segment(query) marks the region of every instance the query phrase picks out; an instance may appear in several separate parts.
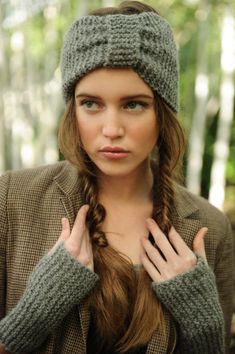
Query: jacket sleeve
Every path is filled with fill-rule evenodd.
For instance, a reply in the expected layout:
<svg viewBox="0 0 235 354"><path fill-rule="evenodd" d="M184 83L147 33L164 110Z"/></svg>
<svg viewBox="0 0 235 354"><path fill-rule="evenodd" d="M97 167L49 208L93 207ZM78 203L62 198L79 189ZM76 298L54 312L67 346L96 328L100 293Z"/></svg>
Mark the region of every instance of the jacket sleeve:
<svg viewBox="0 0 235 354"><path fill-rule="evenodd" d="M25 292L15 308L4 318L0 322L0 342L4 344L7 350L15 354L29 353L39 347L51 332L69 312L73 306L79 304L95 285L98 278L96 274L81 264L67 252L62 242L54 252L43 257L35 267L28 281Z"/></svg>
<svg viewBox="0 0 235 354"><path fill-rule="evenodd" d="M214 273L210 269L199 256L196 266L188 272L177 276L171 280L160 283L153 283L153 288L160 300L170 312L178 325L178 351L182 354L196 354L200 353L207 354L224 354L224 320L222 311L219 300Z"/></svg>
<svg viewBox="0 0 235 354"><path fill-rule="evenodd" d="M217 258L214 272L215 272L216 279L219 296L220 301L222 308L224 316L226 337L226 344L227 354L229 352L229 348L231 333L231 323L233 308L232 302L233 294L233 275L234 271L233 248L233 240L231 226L226 217L225 222L226 224L224 228L225 232L223 237L218 248Z"/></svg>
<svg viewBox="0 0 235 354"><path fill-rule="evenodd" d="M7 229L8 228L7 223L7 194L8 186L9 174L5 174L5 175L0 177L0 319L4 317L5 313L5 296L6 288L5 290L6 278L6 260L5 262L6 257L5 257Z"/></svg>

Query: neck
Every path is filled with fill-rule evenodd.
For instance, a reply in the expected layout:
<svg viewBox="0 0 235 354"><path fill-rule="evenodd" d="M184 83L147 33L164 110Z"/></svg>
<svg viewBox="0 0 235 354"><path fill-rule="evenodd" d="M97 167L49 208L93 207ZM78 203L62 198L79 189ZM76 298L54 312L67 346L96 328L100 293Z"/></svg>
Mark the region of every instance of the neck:
<svg viewBox="0 0 235 354"><path fill-rule="evenodd" d="M149 201L151 200L151 194L153 182L153 177L151 169L149 165L132 172L130 175L122 176L114 176L100 175L98 184L99 190L99 199L102 201L111 200L118 204L119 203L127 203L129 204L138 202Z"/></svg>

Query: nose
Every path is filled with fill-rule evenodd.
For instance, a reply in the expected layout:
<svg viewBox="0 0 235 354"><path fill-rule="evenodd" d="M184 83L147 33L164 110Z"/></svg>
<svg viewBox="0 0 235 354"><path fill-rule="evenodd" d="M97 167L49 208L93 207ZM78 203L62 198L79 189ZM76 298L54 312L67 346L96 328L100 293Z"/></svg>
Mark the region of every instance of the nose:
<svg viewBox="0 0 235 354"><path fill-rule="evenodd" d="M107 110L103 125L102 130L103 135L108 138L113 139L121 137L124 135L124 127L121 121L121 118L119 113L115 110Z"/></svg>

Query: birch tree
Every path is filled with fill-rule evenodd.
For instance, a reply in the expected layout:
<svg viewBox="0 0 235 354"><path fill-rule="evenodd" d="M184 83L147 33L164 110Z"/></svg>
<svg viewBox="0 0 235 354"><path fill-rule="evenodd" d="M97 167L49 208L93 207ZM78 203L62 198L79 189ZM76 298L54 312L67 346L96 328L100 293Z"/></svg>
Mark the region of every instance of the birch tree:
<svg viewBox="0 0 235 354"><path fill-rule="evenodd" d="M211 182L209 194L209 201L222 210L223 206L225 195L226 173L226 163L228 159L231 128L233 119L234 105L234 81L233 77L235 68L235 26L234 13L230 7L226 7L223 17L222 25L221 48L221 63L222 79L220 93L220 110L216 141L214 147L214 157L211 172Z"/></svg>
<svg viewBox="0 0 235 354"><path fill-rule="evenodd" d="M3 93L5 91L6 87L6 73L5 69L6 65L5 42L5 39L3 34L2 25L4 9L3 10L4 4L0 2L0 74L1 78L0 85L0 91L2 92L0 95L0 174L4 171L6 167L5 160L5 131L4 114Z"/></svg>
<svg viewBox="0 0 235 354"><path fill-rule="evenodd" d="M209 85L208 70L208 52L207 48L208 32L208 19L211 6L207 1L203 1L201 9L201 18L199 18L197 64L197 71L195 83L195 93L196 105L192 120L192 124L189 139L189 146L187 160L186 183L189 190L196 194L200 194L201 186L201 175L203 158L205 134L206 112L206 106L208 98L208 89Z"/></svg>

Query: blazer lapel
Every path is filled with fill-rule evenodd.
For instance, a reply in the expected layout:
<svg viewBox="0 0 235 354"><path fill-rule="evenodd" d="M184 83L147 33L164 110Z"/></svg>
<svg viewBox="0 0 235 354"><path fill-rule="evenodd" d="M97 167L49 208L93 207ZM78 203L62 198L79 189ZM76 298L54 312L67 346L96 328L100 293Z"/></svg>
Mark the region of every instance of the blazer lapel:
<svg viewBox="0 0 235 354"><path fill-rule="evenodd" d="M200 220L188 219L183 219L179 217L175 216L174 216L173 220L173 224L175 228L180 235L188 246L192 249L192 245L194 237L198 231L202 226L201 222Z"/></svg>
<svg viewBox="0 0 235 354"><path fill-rule="evenodd" d="M61 197L60 199L71 226L73 225L77 212L82 205L82 201L80 189L80 184L79 180L78 171L74 166L67 162L64 167L58 175L54 177L54 181L61 192Z"/></svg>
<svg viewBox="0 0 235 354"><path fill-rule="evenodd" d="M172 221L173 225L177 231L189 247L192 248L192 243L195 236L199 229L203 226L200 219L199 214L199 208L191 197L190 193L183 188L179 186L176 191L175 205L172 214Z"/></svg>

